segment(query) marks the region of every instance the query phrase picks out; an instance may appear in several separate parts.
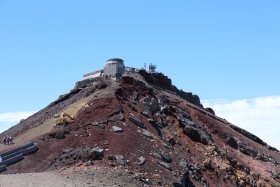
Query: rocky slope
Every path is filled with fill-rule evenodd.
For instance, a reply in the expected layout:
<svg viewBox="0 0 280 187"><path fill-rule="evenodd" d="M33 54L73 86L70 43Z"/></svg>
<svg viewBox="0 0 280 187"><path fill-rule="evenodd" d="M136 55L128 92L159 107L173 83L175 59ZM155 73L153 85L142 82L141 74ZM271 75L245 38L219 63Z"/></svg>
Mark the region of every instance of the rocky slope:
<svg viewBox="0 0 280 187"><path fill-rule="evenodd" d="M215 115L213 110L203 108L197 96L178 89L172 85L171 80L162 74L150 74L144 71L137 73L126 74L120 81L98 80L84 81L78 82L73 90L37 113L2 134L1 137L9 135L16 137L14 147L32 141L38 143L39 149L36 153L28 156L22 161L8 167L7 173L18 173L64 170L68 168L116 168L128 173L145 186L173 186L177 187L198 186L280 186L280 152L252 134L231 124ZM63 128L55 128L52 119L55 114L63 111L71 111L75 118L74 122ZM1 153L9 148L1 146Z"/></svg>

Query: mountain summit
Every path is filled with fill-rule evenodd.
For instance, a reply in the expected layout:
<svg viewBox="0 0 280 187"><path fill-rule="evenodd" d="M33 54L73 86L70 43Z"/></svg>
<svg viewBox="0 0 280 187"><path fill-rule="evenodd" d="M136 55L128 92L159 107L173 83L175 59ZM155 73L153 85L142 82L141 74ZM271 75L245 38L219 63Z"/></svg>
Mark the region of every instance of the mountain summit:
<svg viewBox="0 0 280 187"><path fill-rule="evenodd" d="M104 69L89 73L84 75L84 80L77 82L74 88L68 93L60 97L45 108L1 134L0 138L9 137L14 137L14 145L0 145L0 152L3 158L7 155L18 155L14 149L19 148L29 143L36 145L37 149L27 154L21 152L21 159L1 167L4 174L55 171L91 171L95 169L107 171L121 171L132 177L134 182L128 180L126 186L172 186L176 187L209 186L213 187L222 186L280 186L280 154L278 150L268 145L256 136L236 126L217 116L211 108L204 108L198 96L178 89L169 78L162 74L155 72L155 65L148 71L124 66L123 60L117 58L108 60ZM58 117L65 119L62 125L56 124L55 116L59 114L66 114L73 119L68 119L63 115Z"/></svg>

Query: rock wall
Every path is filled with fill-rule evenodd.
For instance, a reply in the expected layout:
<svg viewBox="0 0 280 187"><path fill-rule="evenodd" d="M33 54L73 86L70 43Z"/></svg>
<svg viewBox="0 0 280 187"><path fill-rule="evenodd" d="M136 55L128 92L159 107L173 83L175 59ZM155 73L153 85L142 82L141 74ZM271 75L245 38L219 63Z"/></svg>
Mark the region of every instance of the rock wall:
<svg viewBox="0 0 280 187"><path fill-rule="evenodd" d="M200 101L200 98L196 95L195 95L190 92L186 92L182 90L180 90L175 86L172 83L171 79L161 73L152 73L154 74L149 73L144 70L140 70L139 73L145 80L146 81L151 84L170 91L174 92L182 98L190 102L195 105L199 106L199 107L203 108L203 106Z"/></svg>

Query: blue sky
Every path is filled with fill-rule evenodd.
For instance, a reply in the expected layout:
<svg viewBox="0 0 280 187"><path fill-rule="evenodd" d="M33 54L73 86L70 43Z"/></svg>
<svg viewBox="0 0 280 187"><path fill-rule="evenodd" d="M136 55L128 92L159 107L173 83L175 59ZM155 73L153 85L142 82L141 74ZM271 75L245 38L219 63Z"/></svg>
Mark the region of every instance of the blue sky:
<svg viewBox="0 0 280 187"><path fill-rule="evenodd" d="M24 112L29 113L41 109L62 94L72 89L76 81L82 78L83 74L103 67L105 61L110 58L115 57L123 58L128 66L142 67L144 63L155 63L160 71L172 78L174 84L180 88L197 94L208 104L214 107L213 100L222 99L229 101L234 101L280 95L280 89L278 85L280 78L280 14L279 10L280 2L276 0L267 1L253 0L218 1L176 0L178 1L162 0L149 1L107 0L98 1L44 0L40 1L36 0L0 0L0 83L1 87L0 98L0 119L2 114ZM7 120L1 124L12 124Z"/></svg>

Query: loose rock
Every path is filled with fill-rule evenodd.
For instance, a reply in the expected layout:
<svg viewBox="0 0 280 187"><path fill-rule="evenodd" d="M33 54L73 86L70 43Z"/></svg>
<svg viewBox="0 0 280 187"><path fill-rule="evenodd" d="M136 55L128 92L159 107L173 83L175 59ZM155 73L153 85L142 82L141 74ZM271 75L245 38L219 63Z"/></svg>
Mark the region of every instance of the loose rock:
<svg viewBox="0 0 280 187"><path fill-rule="evenodd" d="M212 160L210 159L206 159L203 164L206 170L213 171L214 169L212 162Z"/></svg>
<svg viewBox="0 0 280 187"><path fill-rule="evenodd" d="M123 129L119 127L115 126L113 126L112 129L113 132L118 133L122 133L123 131Z"/></svg>
<svg viewBox="0 0 280 187"><path fill-rule="evenodd" d="M118 164L123 165L127 165L128 161L124 159L124 156L122 155L112 155L108 156L108 159L114 161L116 161Z"/></svg>
<svg viewBox="0 0 280 187"><path fill-rule="evenodd" d="M172 171L171 167L168 163L162 162L158 162L159 165L171 171Z"/></svg>
<svg viewBox="0 0 280 187"><path fill-rule="evenodd" d="M138 160L137 164L141 166L145 165L145 164L147 161L145 157L142 156L138 158Z"/></svg>
<svg viewBox="0 0 280 187"><path fill-rule="evenodd" d="M134 117L130 117L129 120L137 126L141 128L146 129L145 125L144 124L142 121Z"/></svg>
<svg viewBox="0 0 280 187"><path fill-rule="evenodd" d="M143 133L142 131L143 135L144 135L149 138L153 139L153 134L148 131L144 129L143 128Z"/></svg>
<svg viewBox="0 0 280 187"><path fill-rule="evenodd" d="M104 156L104 150L99 148L100 147L96 147L96 148L91 149L91 156L93 160L102 160Z"/></svg>

